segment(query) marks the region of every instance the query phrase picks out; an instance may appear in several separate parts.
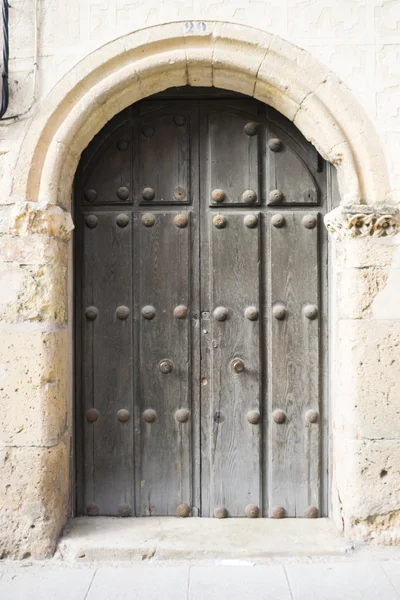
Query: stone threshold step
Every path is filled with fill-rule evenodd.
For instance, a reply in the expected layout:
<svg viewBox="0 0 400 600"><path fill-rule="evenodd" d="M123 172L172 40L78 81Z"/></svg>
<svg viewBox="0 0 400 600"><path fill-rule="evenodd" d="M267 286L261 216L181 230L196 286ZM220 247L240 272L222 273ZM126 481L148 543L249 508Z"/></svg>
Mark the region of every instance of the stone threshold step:
<svg viewBox="0 0 400 600"><path fill-rule="evenodd" d="M103 517L78 517L70 520L59 543L56 557L68 561L118 561L227 559L263 559L277 557L340 555L352 550L352 543L344 538L330 519L232 519L192 518L182 519L171 517L129 518Z"/></svg>

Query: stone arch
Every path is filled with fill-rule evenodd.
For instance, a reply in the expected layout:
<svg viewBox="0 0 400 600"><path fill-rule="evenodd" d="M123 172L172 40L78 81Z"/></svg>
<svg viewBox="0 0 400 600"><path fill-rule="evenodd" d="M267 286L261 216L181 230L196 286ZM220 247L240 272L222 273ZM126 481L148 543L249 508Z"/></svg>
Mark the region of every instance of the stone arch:
<svg viewBox="0 0 400 600"><path fill-rule="evenodd" d="M292 121L309 141L314 144L323 157L337 167L343 204L377 204L389 200L389 179L378 136L363 110L343 83L322 64L305 51L276 36L254 28L229 23L193 21L172 23L143 29L122 37L98 49L85 58L60 80L48 96L34 119L24 139L17 166L18 179L13 182L12 194L18 199L54 204L69 210L72 182L81 152L97 132L117 113L132 103L152 94L174 86L212 86L241 92L269 104Z"/></svg>

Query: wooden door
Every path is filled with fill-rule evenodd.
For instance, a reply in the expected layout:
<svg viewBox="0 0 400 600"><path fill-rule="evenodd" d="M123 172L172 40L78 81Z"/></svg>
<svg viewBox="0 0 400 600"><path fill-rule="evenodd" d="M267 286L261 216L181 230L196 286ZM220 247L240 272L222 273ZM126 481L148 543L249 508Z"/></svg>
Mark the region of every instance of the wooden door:
<svg viewBox="0 0 400 600"><path fill-rule="evenodd" d="M326 252L321 218L327 202L327 171L317 153L285 119L259 102L229 97L179 100L161 96L137 104L120 114L94 139L82 157L76 180L76 341L77 503L79 514L134 516L166 515L215 517L310 516L325 514L324 487L326 424L324 392L326 307L324 303Z"/></svg>

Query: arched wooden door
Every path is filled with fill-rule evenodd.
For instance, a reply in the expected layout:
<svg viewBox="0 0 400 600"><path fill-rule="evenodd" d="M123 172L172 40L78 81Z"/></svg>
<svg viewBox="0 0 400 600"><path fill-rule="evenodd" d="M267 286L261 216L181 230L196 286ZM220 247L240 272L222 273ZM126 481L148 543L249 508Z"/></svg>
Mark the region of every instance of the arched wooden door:
<svg viewBox="0 0 400 600"><path fill-rule="evenodd" d="M326 306L324 300L326 277L326 251L322 218L327 202L327 171L315 149L279 114L259 102L239 96L202 97L169 98L166 94L135 104L113 119L84 151L75 183L77 499L78 513L91 515L268 516L315 516L325 514L326 416L324 391Z"/></svg>

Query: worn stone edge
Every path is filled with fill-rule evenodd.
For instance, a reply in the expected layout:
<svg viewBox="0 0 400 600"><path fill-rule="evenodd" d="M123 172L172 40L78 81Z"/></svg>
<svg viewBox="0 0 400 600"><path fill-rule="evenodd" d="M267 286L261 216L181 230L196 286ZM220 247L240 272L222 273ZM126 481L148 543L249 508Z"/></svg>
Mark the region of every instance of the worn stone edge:
<svg viewBox="0 0 400 600"><path fill-rule="evenodd" d="M378 205L355 205L342 205L334 209L324 216L324 220L326 228L332 237L337 240L348 238L353 238L384 237L395 235L399 232L400 222L400 211L397 206L386 204Z"/></svg>
<svg viewBox="0 0 400 600"><path fill-rule="evenodd" d="M17 201L12 207L10 212L9 227L9 232L14 235L23 236L34 234L45 235L51 237L55 237L66 241L70 239L74 226L71 215L60 207L54 204L47 202Z"/></svg>

